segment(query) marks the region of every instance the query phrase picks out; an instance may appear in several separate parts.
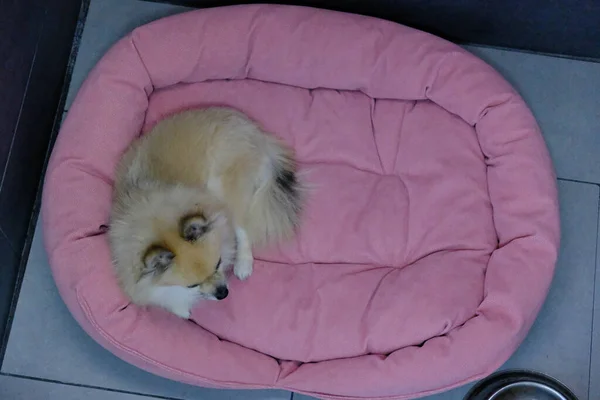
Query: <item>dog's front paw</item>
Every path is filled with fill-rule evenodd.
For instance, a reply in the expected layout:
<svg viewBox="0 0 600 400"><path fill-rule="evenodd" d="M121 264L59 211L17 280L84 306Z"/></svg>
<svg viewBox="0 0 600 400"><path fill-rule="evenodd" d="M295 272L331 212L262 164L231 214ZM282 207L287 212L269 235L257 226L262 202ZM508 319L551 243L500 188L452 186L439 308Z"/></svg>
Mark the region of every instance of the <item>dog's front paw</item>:
<svg viewBox="0 0 600 400"><path fill-rule="evenodd" d="M253 256L243 257L237 259L234 265L234 273L237 278L241 280L245 280L252 274L253 270Z"/></svg>
<svg viewBox="0 0 600 400"><path fill-rule="evenodd" d="M179 317L186 319L189 319L191 315L191 311L190 309L180 308L175 308L170 310L171 312Z"/></svg>

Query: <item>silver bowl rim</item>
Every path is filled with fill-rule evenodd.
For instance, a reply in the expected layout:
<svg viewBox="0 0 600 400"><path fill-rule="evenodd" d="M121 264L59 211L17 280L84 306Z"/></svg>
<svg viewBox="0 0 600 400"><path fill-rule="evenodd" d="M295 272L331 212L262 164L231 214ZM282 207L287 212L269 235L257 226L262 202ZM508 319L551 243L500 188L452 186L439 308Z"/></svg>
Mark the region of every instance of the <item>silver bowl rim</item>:
<svg viewBox="0 0 600 400"><path fill-rule="evenodd" d="M478 382L467 394L463 400L485 400L506 386L521 382L532 382L551 389L559 393L568 400L578 400L571 390L559 381L545 374L530 370L506 370L497 372Z"/></svg>

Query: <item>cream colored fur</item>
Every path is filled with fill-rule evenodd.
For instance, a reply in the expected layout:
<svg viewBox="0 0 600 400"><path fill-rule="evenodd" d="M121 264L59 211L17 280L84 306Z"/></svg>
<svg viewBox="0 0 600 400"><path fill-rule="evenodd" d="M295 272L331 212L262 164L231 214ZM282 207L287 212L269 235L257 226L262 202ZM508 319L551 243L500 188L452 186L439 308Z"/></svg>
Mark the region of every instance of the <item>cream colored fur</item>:
<svg viewBox="0 0 600 400"><path fill-rule="evenodd" d="M296 179L296 165L292 151L271 135L267 134L241 113L225 108L184 111L162 121L148 134L135 141L124 155L116 171L109 237L116 273L122 288L135 304L160 306L184 318L189 318L191 308L199 298L213 299L227 296L226 269L233 264L234 275L243 280L252 274L252 246L286 238L292 234L298 222L301 200L301 188Z"/></svg>

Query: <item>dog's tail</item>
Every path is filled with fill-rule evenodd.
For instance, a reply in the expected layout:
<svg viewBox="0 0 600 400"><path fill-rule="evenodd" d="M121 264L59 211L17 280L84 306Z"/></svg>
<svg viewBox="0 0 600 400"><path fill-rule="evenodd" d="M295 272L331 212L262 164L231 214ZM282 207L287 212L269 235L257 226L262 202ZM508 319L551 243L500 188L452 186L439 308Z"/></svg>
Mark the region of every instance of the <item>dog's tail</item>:
<svg viewBox="0 0 600 400"><path fill-rule="evenodd" d="M267 160L264 178L255 193L249 212L249 227L253 241L257 243L264 243L268 241L285 239L291 235L298 225L304 196L304 188L298 178L297 167L293 151L278 140L271 137L267 139Z"/></svg>

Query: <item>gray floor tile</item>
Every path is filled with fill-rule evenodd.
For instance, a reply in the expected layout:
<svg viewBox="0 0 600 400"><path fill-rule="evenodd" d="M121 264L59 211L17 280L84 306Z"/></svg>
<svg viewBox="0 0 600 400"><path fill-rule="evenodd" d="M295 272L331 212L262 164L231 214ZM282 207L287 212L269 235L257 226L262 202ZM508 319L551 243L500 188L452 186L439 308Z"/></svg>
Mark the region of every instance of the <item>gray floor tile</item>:
<svg viewBox="0 0 600 400"><path fill-rule="evenodd" d="M582 184L562 181L559 186L560 190L562 229L563 236L560 256L555 277L547 300L533 328L524 342L502 369L531 369L548 374L558 379L571 388L580 400L588 400L588 389L593 298L599 198L599 189L596 185ZM473 385L468 385L445 393L424 398L424 400L461 400ZM295 395L294 400L306 400L310 397ZM596 400L598 397L589 397L589 400ZM599 389L589 393L600 393Z"/></svg>
<svg viewBox="0 0 600 400"><path fill-rule="evenodd" d="M591 331L592 323L597 236L599 189L596 185L587 185L568 182L560 182L562 237L561 253L552 287L547 300L534 326L525 341L504 368L528 368L548 374L560 380L573 390L580 400L588 399ZM596 396L589 399L596 400Z"/></svg>
<svg viewBox="0 0 600 400"><path fill-rule="evenodd" d="M600 75L600 63L587 62L518 52L469 46L467 49L494 66L522 95L533 111L542 129L560 178L600 183L600 158L598 154L600 147Z"/></svg>
<svg viewBox="0 0 600 400"><path fill-rule="evenodd" d="M9 400L80 400L84 399L89 400L150 400L151 398L143 396L122 393L112 392L96 389L86 388L20 378L8 376L0 376L0 399Z"/></svg>
<svg viewBox="0 0 600 400"><path fill-rule="evenodd" d="M239 391L219 390L200 388L171 381L152 375L126 363L111 354L96 343L81 329L70 315L58 293L51 275L41 238L41 231L38 223L32 246L31 253L27 266L3 365L2 372L48 379L146 394L172 397L189 400L289 400L291 394L284 391Z"/></svg>
<svg viewBox="0 0 600 400"><path fill-rule="evenodd" d="M69 108L80 86L89 72L107 50L117 41L138 26L145 24L159 18L189 10L190 8L161 3L133 0L92 0L90 5L79 48L66 102L66 108Z"/></svg>
<svg viewBox="0 0 600 400"><path fill-rule="evenodd" d="M600 251L599 251L597 255L596 267L594 305L592 340L591 356L590 381L590 387L589 391L591 400L595 399L591 394L596 394L596 398L600 396ZM598 239L598 248L600 249L600 236Z"/></svg>

